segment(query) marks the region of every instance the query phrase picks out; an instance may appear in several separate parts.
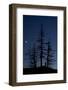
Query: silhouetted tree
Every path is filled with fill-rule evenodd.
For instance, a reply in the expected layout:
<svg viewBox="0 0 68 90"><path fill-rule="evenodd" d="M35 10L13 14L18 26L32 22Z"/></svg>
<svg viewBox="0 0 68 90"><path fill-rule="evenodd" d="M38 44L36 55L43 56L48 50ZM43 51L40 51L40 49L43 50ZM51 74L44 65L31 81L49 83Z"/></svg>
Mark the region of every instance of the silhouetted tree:
<svg viewBox="0 0 68 90"><path fill-rule="evenodd" d="M37 65L36 54L36 49L34 45L30 50L29 56L30 60L30 65L32 68L36 68L37 67L36 63Z"/></svg>
<svg viewBox="0 0 68 90"><path fill-rule="evenodd" d="M48 46L47 53L47 67L50 67L48 66L55 62L55 59L53 59L54 56L55 50L52 49L51 44L52 43L48 42ZM54 53L52 53L53 51Z"/></svg>
<svg viewBox="0 0 68 90"><path fill-rule="evenodd" d="M44 66L43 65L43 59L46 60L46 50L47 52L46 47L45 36L43 30L43 25L41 23L41 28L39 38L37 41L38 45L37 46L37 52L39 52L40 63L40 67Z"/></svg>

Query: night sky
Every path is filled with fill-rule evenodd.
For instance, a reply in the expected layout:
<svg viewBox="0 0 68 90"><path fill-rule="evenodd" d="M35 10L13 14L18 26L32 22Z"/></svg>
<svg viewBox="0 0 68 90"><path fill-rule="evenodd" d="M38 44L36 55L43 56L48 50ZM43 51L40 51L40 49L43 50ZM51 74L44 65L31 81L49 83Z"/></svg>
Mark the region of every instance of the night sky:
<svg viewBox="0 0 68 90"><path fill-rule="evenodd" d="M55 16L39 16L27 15L23 15L23 67L25 68L29 68L30 66L30 61L28 55L26 55L28 52L29 48L31 48L36 41L39 35L39 34L41 27L41 23L43 26L43 30L46 37L46 41L47 40L51 42L51 46L53 50L56 50L54 56L54 60L55 58L56 62L53 62L51 66L49 66L55 69L57 69L57 17Z"/></svg>

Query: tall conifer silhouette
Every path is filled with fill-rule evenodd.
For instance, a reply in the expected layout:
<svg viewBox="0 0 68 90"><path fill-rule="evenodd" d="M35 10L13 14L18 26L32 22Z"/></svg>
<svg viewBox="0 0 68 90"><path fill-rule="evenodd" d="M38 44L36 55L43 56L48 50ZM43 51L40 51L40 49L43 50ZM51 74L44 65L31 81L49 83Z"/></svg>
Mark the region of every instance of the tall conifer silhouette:
<svg viewBox="0 0 68 90"><path fill-rule="evenodd" d="M31 50L30 57L30 61L33 68L36 68L37 67L36 63L37 64L36 56L36 52L35 45Z"/></svg>
<svg viewBox="0 0 68 90"><path fill-rule="evenodd" d="M51 44L52 43L48 42L48 46L47 53L47 68L53 63L51 62L55 62L55 59L52 58L54 58L54 54L52 52L56 53L54 52L56 51L52 49Z"/></svg>
<svg viewBox="0 0 68 90"><path fill-rule="evenodd" d="M43 25L41 23L41 27L39 37L37 41L38 45L37 47L38 49L40 62L40 67L44 66L43 65L43 59L46 60L46 43L45 38L46 40L45 35L45 33L43 31Z"/></svg>

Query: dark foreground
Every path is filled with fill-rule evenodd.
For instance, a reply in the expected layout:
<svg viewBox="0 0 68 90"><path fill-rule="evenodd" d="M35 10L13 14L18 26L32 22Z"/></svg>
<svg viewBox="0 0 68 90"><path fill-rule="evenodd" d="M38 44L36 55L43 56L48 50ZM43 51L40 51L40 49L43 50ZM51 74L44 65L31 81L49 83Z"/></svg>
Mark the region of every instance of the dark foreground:
<svg viewBox="0 0 68 90"><path fill-rule="evenodd" d="M43 67L39 68L41 67L37 68L25 68L23 69L23 73L24 75L31 74L42 74L53 73L57 73L57 70L49 68Z"/></svg>

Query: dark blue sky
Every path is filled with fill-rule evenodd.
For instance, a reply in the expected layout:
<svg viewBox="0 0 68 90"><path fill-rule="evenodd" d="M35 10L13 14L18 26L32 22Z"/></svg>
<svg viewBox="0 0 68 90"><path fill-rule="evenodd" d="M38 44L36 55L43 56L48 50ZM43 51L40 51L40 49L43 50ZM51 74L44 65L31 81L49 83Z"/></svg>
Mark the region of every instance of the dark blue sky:
<svg viewBox="0 0 68 90"><path fill-rule="evenodd" d="M25 55L26 52L27 54L28 49L31 48L36 41L38 37L41 27L41 23L43 26L43 30L46 37L51 43L52 49L56 50L54 59L56 59L56 62L52 62L54 63L50 66L53 68L57 68L57 17L55 16L39 16L27 15L23 15L23 51L24 49L23 53L24 51L23 55L24 53L23 58L23 65L26 69L27 66L27 68L31 66L30 65L29 61L28 56Z"/></svg>

